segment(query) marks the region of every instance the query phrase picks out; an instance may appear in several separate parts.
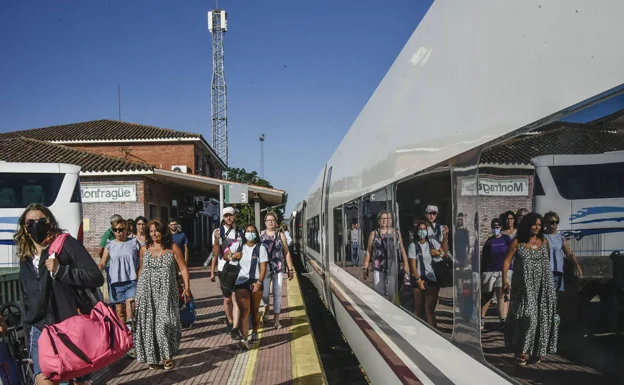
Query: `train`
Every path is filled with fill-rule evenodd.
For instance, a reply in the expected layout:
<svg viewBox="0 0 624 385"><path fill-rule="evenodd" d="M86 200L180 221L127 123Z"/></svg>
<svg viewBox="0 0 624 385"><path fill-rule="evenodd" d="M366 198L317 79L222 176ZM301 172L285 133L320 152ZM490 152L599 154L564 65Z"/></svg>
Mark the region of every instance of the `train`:
<svg viewBox="0 0 624 385"><path fill-rule="evenodd" d="M624 3L616 1L586 2L578 0L534 1L518 2L435 0L329 160L323 166L304 199L296 204L290 219L294 241L311 281L336 320L372 384L522 384L531 374L494 364L482 346L479 248L485 235L479 225L481 194L468 189L478 183L481 154L488 149L535 133L538 129L624 93L624 51L615 49L624 33L624 25L617 18L624 13ZM413 220L423 213L423 207L434 200L442 219L449 227L450 248L454 258L452 287L445 288L446 299L439 295L446 331L431 326L409 311L409 287L397 262L391 293L381 296L363 275L361 263L354 263L348 246L350 226L358 224L364 241L374 229L378 212L390 213L401 236L406 248ZM361 249L358 258L361 262L365 254Z"/></svg>

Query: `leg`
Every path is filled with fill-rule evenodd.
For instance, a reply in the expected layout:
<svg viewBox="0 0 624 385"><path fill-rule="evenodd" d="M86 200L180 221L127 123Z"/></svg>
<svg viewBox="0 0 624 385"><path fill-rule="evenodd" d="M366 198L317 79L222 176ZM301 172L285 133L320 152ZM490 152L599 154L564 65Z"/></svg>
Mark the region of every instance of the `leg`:
<svg viewBox="0 0 624 385"><path fill-rule="evenodd" d="M413 289L414 298L415 312L416 316L422 319L425 319L425 298L424 291L417 287Z"/></svg>
<svg viewBox="0 0 624 385"><path fill-rule="evenodd" d="M131 321L134 320L134 298L130 298L126 300L125 304L125 308L127 319L127 321Z"/></svg>
<svg viewBox="0 0 624 385"><path fill-rule="evenodd" d="M489 308L493 294L493 292L484 292L483 294L482 292L481 303L481 315L482 319L485 318L487 311Z"/></svg>
<svg viewBox="0 0 624 385"><path fill-rule="evenodd" d="M496 296L497 296L498 304L499 317L501 321L505 320L507 316L509 305L509 303L504 301L504 294L502 290L502 288L495 288Z"/></svg>
<svg viewBox="0 0 624 385"><path fill-rule="evenodd" d="M238 308L240 312L240 329L243 339L247 339L249 328L250 299L250 294L248 290L244 289L237 289L234 296L236 300Z"/></svg>
<svg viewBox="0 0 624 385"><path fill-rule="evenodd" d="M250 302L251 309L250 311L252 315L253 329L253 333L257 333L259 328L260 322L260 318L259 309L261 300L263 295L262 290L257 292L252 292Z"/></svg>
<svg viewBox="0 0 624 385"><path fill-rule="evenodd" d="M375 270L373 272L374 287L377 293L378 293L383 296L385 296L385 288L386 284L385 279L385 273Z"/></svg>
<svg viewBox="0 0 624 385"><path fill-rule="evenodd" d="M272 274L268 271L267 274L263 281L263 290L261 299L262 299L261 303L265 308L265 314L270 302L270 289Z"/></svg>
<svg viewBox="0 0 624 385"><path fill-rule="evenodd" d="M282 326L279 323L280 314L281 310L282 292L283 273L280 272L274 275L273 284L273 290L274 310L274 314L275 326L278 328Z"/></svg>
<svg viewBox="0 0 624 385"><path fill-rule="evenodd" d="M435 315L435 311L438 303L438 296L440 287L436 285L432 285L427 287L425 291L425 308L427 320L428 323L435 328L437 325L437 320Z"/></svg>
<svg viewBox="0 0 624 385"><path fill-rule="evenodd" d="M238 306L235 298L236 294L232 292L232 302L231 300L233 310L232 315L233 320L232 323L233 328L239 328L240 322L240 310Z"/></svg>
<svg viewBox="0 0 624 385"><path fill-rule="evenodd" d="M223 298L224 302L224 309L226 316L228 324L229 325L231 326L233 322L233 313L232 296L228 296L230 297L225 297Z"/></svg>
<svg viewBox="0 0 624 385"><path fill-rule="evenodd" d="M123 323L125 324L127 319L126 320L125 308L125 304L123 303L116 303L115 305L115 309L118 316L122 322Z"/></svg>

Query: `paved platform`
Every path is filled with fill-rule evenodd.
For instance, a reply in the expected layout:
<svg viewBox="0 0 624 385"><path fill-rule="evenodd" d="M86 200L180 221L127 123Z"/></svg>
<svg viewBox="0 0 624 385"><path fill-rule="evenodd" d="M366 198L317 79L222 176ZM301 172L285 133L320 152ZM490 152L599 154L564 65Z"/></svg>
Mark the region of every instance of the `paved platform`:
<svg viewBox="0 0 624 385"><path fill-rule="evenodd" d="M124 358L95 377L93 384L164 384L283 385L289 384L304 385L316 385L325 383L320 361L307 316L297 277L290 281L284 280L282 298L281 329L277 330L269 325L265 328L261 325L258 342L248 351L244 351L226 334L225 315L223 311L221 293L217 282L210 282L209 271L198 268L190 268L191 286L197 306L197 321L191 328L183 330L180 352L174 359L175 368L169 371L153 370L129 358Z"/></svg>

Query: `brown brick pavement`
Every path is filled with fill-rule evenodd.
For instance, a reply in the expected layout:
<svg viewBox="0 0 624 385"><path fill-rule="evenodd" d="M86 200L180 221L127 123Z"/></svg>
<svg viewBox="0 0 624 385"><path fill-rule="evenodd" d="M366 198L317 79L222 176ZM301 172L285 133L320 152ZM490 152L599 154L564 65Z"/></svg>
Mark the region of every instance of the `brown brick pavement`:
<svg viewBox="0 0 624 385"><path fill-rule="evenodd" d="M243 382L243 372L248 371L248 377L254 378L249 384L262 385L289 384L293 382L290 336L290 322L288 303L288 292L286 279L283 284L281 322L284 327L279 330L269 327L263 331L257 353L257 360L254 370L249 360L244 359L244 353L229 336L225 334L225 315L223 311L221 293L217 282L213 283L209 280L209 271L198 268L190 268L191 286L197 306L197 319L193 327L184 330L179 354L175 359L175 367L172 371L154 370L129 358L124 358L101 373L93 384L220 384L227 385L230 377L230 384ZM249 376L251 370L253 377Z"/></svg>

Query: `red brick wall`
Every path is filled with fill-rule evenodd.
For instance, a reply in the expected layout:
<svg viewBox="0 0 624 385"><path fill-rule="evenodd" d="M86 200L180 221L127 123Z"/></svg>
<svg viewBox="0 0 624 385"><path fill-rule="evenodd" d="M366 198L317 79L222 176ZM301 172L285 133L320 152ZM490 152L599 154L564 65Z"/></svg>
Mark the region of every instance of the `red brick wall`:
<svg viewBox="0 0 624 385"><path fill-rule="evenodd" d="M194 165L195 143L149 142L146 143L120 144L115 143L109 144L101 144L87 145L83 144L77 145L72 145L72 147L82 150L110 156L121 157L130 161L138 161L148 163L158 168L170 170L172 165L186 165L189 169L189 171L194 172Z"/></svg>

